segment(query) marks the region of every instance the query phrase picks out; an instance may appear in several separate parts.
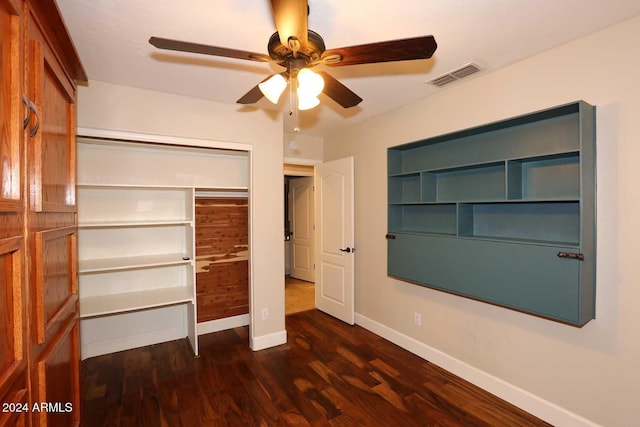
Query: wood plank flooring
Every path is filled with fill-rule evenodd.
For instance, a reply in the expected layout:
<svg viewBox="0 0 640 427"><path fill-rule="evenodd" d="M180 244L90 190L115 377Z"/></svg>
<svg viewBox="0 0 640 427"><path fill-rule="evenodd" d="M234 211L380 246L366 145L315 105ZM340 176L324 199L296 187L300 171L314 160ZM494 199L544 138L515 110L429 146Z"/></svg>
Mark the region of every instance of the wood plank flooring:
<svg viewBox="0 0 640 427"><path fill-rule="evenodd" d="M248 346L248 328L244 327L202 336L200 340L201 357L193 358L185 339L87 359L82 364L83 410L83 427L114 426L356 426L360 427L377 426L542 426L547 424L453 375L358 326L349 326L314 309L287 316L288 344L253 353Z"/></svg>
<svg viewBox="0 0 640 427"><path fill-rule="evenodd" d="M294 278L286 274L285 279L285 311L286 315L313 309L315 308L315 284Z"/></svg>

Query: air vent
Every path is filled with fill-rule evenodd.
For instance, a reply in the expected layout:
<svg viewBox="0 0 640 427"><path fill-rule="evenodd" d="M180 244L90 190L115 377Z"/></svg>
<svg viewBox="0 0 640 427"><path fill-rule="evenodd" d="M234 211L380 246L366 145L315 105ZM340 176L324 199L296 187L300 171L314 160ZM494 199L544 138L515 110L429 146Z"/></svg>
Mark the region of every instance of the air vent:
<svg viewBox="0 0 640 427"><path fill-rule="evenodd" d="M436 86L443 86L453 82L457 80L454 76L449 74L444 75L434 79L429 82L430 83Z"/></svg>
<svg viewBox="0 0 640 427"><path fill-rule="evenodd" d="M479 66L473 63L469 63L457 69L453 70L446 74L440 76L428 82L428 83L438 87L441 87L449 84L473 74L474 74L480 71Z"/></svg>

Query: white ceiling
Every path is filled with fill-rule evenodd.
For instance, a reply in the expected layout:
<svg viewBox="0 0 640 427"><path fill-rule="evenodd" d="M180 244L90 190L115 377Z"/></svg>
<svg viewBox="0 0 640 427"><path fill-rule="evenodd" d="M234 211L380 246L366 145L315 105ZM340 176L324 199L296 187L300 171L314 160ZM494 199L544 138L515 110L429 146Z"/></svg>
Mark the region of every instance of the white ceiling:
<svg viewBox="0 0 640 427"><path fill-rule="evenodd" d="M432 59L328 68L320 65L365 100L357 106L346 110L322 94L320 107L301 113L301 134L325 136L344 127L412 102L441 90L425 82L470 62L478 64L487 73L590 33L640 13L639 0L310 0L309 28L322 35L328 49L423 35L434 35L439 46ZM159 50L147 43L150 35L267 54L267 41L275 30L269 0L56 0L90 79L94 80L224 102L233 103L266 76L284 70L274 64ZM263 98L255 108L289 110L284 95L276 107ZM292 131L292 124L285 121L285 132ZM254 108L237 104L239 111Z"/></svg>

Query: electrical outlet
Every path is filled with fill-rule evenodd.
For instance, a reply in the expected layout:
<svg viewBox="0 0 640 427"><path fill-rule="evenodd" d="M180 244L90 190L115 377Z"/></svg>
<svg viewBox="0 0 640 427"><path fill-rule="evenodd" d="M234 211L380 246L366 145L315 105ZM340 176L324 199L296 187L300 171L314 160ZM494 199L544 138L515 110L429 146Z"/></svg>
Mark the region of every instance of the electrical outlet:
<svg viewBox="0 0 640 427"><path fill-rule="evenodd" d="M261 311L261 316L262 320L267 320L269 317L269 313L268 308L263 308Z"/></svg>
<svg viewBox="0 0 640 427"><path fill-rule="evenodd" d="M421 314L417 312L414 312L414 324L418 326L422 325L421 324Z"/></svg>

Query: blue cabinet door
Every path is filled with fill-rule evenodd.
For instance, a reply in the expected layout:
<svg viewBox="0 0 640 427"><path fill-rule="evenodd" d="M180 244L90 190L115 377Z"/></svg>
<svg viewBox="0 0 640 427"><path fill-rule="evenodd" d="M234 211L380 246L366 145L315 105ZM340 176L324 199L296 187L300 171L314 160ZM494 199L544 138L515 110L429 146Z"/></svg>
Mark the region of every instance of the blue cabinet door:
<svg viewBox="0 0 640 427"><path fill-rule="evenodd" d="M405 233L394 233L394 238L388 241L388 274L394 277L441 290L576 325L582 325L592 318L592 313L584 313L580 303L580 260L558 257L558 252L579 252L575 246L554 246L514 242Z"/></svg>

